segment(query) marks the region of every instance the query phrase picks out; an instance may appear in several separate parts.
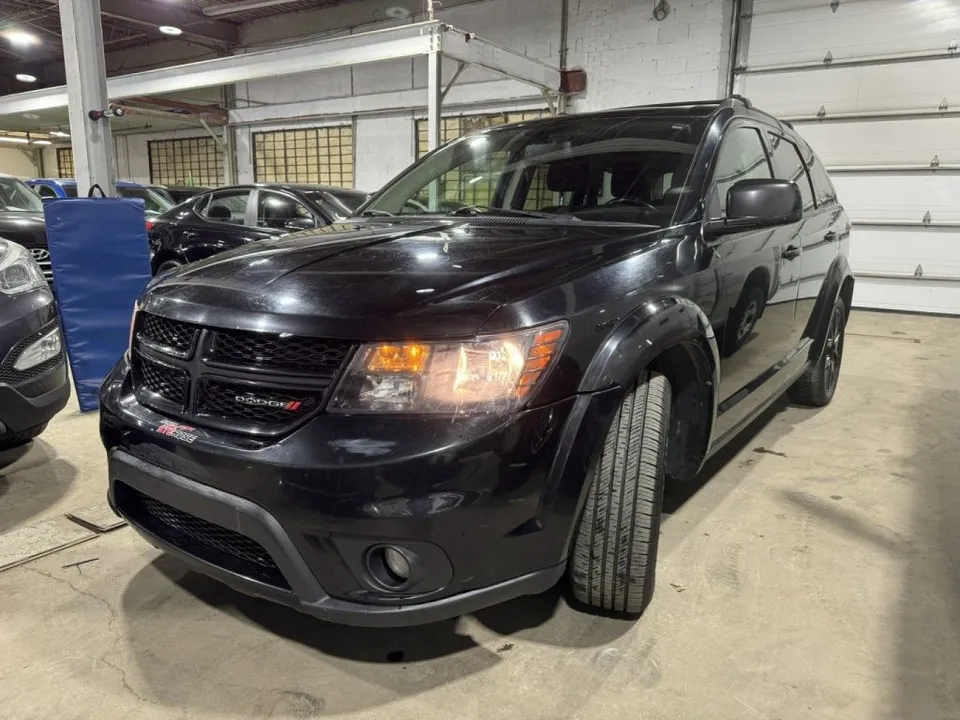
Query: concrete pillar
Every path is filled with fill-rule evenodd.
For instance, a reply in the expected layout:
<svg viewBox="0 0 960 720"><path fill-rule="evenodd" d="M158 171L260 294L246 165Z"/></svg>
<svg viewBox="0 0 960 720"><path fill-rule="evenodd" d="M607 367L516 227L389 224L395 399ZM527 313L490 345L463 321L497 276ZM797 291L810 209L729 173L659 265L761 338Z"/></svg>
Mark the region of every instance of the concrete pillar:
<svg viewBox="0 0 960 720"><path fill-rule="evenodd" d="M93 121L88 114L90 110L106 110L108 106L104 52L100 8L100 0L59 0L63 48L68 96L71 139L79 196L83 198L94 184L99 185L108 196L115 196L115 181L113 155L114 150L109 117Z"/></svg>

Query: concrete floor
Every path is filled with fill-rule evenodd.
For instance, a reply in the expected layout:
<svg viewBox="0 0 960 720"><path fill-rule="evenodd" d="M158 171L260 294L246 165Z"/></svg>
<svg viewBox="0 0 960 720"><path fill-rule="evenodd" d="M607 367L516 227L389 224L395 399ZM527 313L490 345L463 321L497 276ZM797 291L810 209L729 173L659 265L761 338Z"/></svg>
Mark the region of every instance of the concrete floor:
<svg viewBox="0 0 960 720"><path fill-rule="evenodd" d="M388 631L345 629L236 594L162 556L125 528L0 575L0 715L4 718L175 718L452 717L595 718L929 720L960 717L960 320L858 312L851 319L839 391L827 410L776 407L691 485L668 492L656 598L638 623L585 616L570 609L557 592L516 601L470 617L422 628ZM22 456L0 460L0 481L0 533L99 500L105 489L105 465L93 417L66 413Z"/></svg>

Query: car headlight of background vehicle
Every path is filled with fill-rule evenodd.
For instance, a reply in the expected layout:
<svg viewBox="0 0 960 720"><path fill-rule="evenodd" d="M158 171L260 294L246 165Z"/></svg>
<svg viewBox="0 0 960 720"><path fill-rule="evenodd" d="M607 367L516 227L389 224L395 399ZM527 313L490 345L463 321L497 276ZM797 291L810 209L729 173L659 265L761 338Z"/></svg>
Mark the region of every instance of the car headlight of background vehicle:
<svg viewBox="0 0 960 720"><path fill-rule="evenodd" d="M39 266L28 251L19 245L13 244L0 239L0 293L10 295L17 294L37 289L47 289L47 283Z"/></svg>
<svg viewBox="0 0 960 720"><path fill-rule="evenodd" d="M502 414L517 409L533 396L535 390L559 356L567 328L566 322L502 335L481 336L466 342L437 342L373 343L362 346L354 358L339 385L329 407L331 411L350 412L457 414Z"/></svg>

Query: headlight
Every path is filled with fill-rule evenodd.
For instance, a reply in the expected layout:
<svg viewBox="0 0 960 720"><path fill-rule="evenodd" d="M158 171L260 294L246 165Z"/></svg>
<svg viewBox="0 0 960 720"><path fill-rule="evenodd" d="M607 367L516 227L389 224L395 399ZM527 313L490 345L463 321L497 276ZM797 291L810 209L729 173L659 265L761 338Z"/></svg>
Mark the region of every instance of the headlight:
<svg viewBox="0 0 960 720"><path fill-rule="evenodd" d="M0 293L11 295L47 287L47 283L39 266L27 250L19 245L0 240Z"/></svg>
<svg viewBox="0 0 960 720"><path fill-rule="evenodd" d="M328 408L333 411L350 412L461 414L502 414L518 408L530 398L558 356L566 331L566 323L508 334L479 337L469 342L416 343L380 343L364 345L353 359Z"/></svg>
<svg viewBox="0 0 960 720"><path fill-rule="evenodd" d="M17 372L23 372L59 355L62 348L60 332L59 328L54 328L24 349L14 362L13 367Z"/></svg>

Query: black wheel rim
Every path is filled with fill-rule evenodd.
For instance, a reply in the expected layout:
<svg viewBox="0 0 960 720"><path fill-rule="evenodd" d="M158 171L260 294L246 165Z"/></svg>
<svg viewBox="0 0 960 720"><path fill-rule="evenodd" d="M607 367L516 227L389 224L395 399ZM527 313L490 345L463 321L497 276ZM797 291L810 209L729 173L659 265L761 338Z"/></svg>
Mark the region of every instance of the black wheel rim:
<svg viewBox="0 0 960 720"><path fill-rule="evenodd" d="M836 387L842 358L844 335L844 308L838 305L833 312L828 330L824 352L824 382L826 391L831 395Z"/></svg>
<svg viewBox="0 0 960 720"><path fill-rule="evenodd" d="M757 302L751 302L745 310L737 332L737 339L742 340L747 336L754 326L758 312Z"/></svg>

